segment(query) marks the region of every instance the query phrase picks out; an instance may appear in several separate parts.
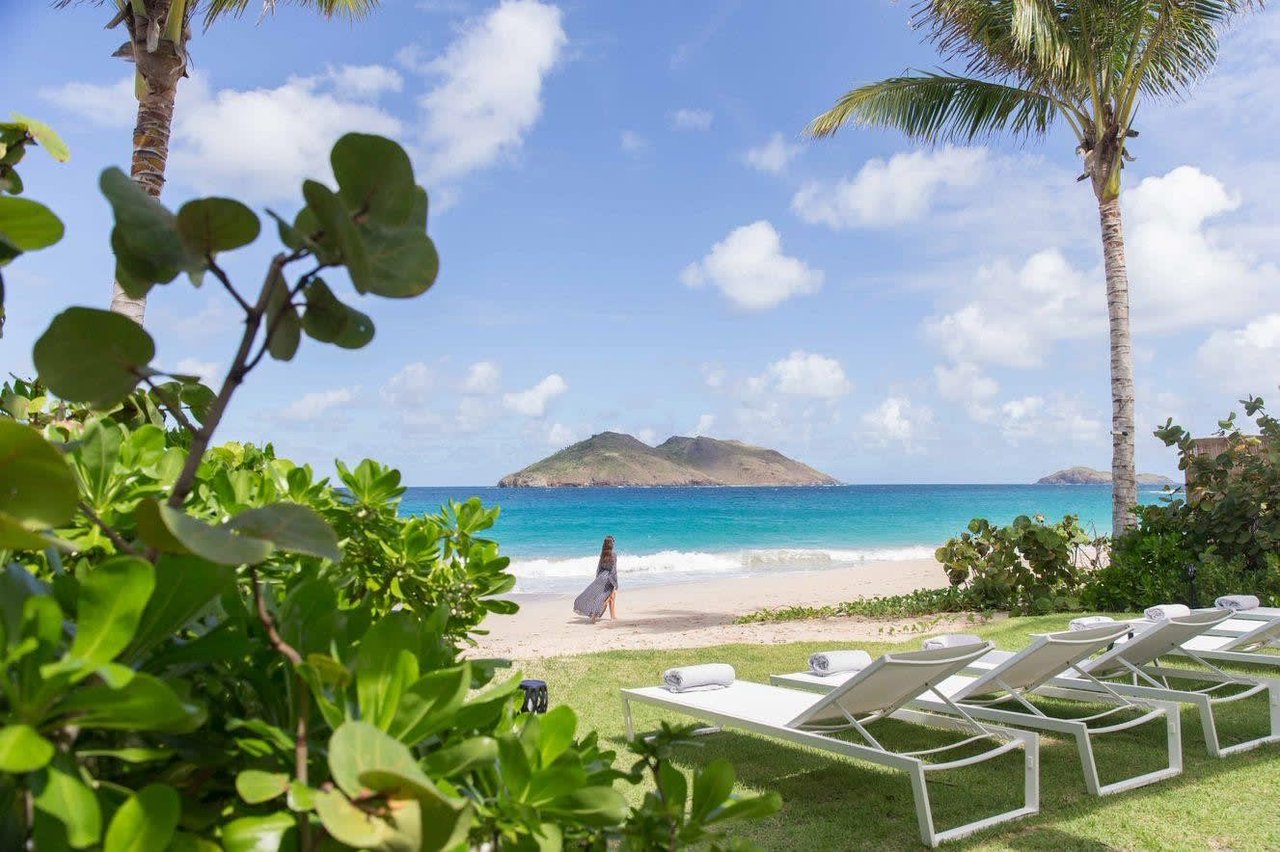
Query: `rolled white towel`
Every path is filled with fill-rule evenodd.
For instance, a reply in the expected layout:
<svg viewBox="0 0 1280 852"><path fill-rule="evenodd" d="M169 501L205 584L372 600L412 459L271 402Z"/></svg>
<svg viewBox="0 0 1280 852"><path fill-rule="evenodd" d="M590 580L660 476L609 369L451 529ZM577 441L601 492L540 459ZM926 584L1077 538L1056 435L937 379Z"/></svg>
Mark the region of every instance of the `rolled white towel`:
<svg viewBox="0 0 1280 852"><path fill-rule="evenodd" d="M809 661L810 669L813 674L821 676L827 676L838 673L858 671L870 665L872 659L868 653L862 650L836 650L815 653L810 656Z"/></svg>
<svg viewBox="0 0 1280 852"><path fill-rule="evenodd" d="M1086 616L1073 619L1069 622L1069 630L1074 631L1084 630L1101 625L1117 623L1114 618L1107 616Z"/></svg>
<svg viewBox="0 0 1280 852"><path fill-rule="evenodd" d="M1152 621L1159 621L1173 618L1186 616L1190 614L1190 609L1186 605L1178 604L1163 604L1150 607L1143 611L1146 618Z"/></svg>
<svg viewBox="0 0 1280 852"><path fill-rule="evenodd" d="M982 643L983 641L980 637L970 634L944 634L924 641L923 646L924 650L933 650L958 647Z"/></svg>
<svg viewBox="0 0 1280 852"><path fill-rule="evenodd" d="M731 665L720 663L712 663L673 668L666 670L663 675L664 686L671 692L684 692L694 690L723 688L732 685L736 677L736 672Z"/></svg>
<svg viewBox="0 0 1280 852"><path fill-rule="evenodd" d="M1254 609L1260 607L1260 601L1258 597L1253 595L1227 595L1215 599L1215 606L1218 608L1238 611Z"/></svg>

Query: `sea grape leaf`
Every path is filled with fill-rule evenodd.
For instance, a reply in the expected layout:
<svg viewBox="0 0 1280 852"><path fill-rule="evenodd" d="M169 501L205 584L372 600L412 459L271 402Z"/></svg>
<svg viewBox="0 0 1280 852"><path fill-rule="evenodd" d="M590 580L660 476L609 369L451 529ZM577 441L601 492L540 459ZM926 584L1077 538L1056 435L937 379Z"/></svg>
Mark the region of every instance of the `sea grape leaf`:
<svg viewBox="0 0 1280 852"><path fill-rule="evenodd" d="M149 370L148 365L155 354L154 341L144 329L128 317L108 311L82 307L72 307L57 315L34 345L33 360L41 378L53 393L67 401L87 403L96 408L108 408L123 400Z"/></svg>
<svg viewBox="0 0 1280 852"><path fill-rule="evenodd" d="M226 198L212 197L189 201L181 207L177 215L177 227L189 251L193 254L202 257L236 249L254 242L260 233L261 225L257 216L250 208L238 201Z"/></svg>

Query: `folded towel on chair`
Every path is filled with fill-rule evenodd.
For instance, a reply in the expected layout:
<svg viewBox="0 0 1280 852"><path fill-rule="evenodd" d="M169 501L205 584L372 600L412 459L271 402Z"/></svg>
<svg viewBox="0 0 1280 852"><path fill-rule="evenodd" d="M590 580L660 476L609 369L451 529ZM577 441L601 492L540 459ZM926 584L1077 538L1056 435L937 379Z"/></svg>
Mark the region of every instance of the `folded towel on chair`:
<svg viewBox="0 0 1280 852"><path fill-rule="evenodd" d="M810 668L812 673L821 676L826 676L838 673L858 671L870 665L872 659L867 652L860 650L836 650L815 653L810 656L809 661Z"/></svg>
<svg viewBox="0 0 1280 852"><path fill-rule="evenodd" d="M684 692L693 690L722 688L732 685L736 677L736 672L731 665L720 663L713 663L673 668L666 670L663 675L664 686L671 692Z"/></svg>
<svg viewBox="0 0 1280 852"><path fill-rule="evenodd" d="M1233 611L1238 611L1254 609L1260 607L1260 601L1258 597L1253 595L1228 595L1219 597L1215 601L1215 607L1222 609L1229 609Z"/></svg>
<svg viewBox="0 0 1280 852"><path fill-rule="evenodd" d="M965 646L975 644L979 644L983 641L980 637L970 634L944 634L924 641L923 650L932 650Z"/></svg>
<svg viewBox="0 0 1280 852"><path fill-rule="evenodd" d="M1100 626L1106 624L1113 624L1117 623L1114 618L1107 616L1086 616L1073 619L1069 622L1069 629L1073 631L1078 631Z"/></svg>
<svg viewBox="0 0 1280 852"><path fill-rule="evenodd" d="M1186 616L1190 614L1190 608L1181 604L1164 604L1148 607L1144 612L1145 617L1152 621L1159 621L1177 617Z"/></svg>

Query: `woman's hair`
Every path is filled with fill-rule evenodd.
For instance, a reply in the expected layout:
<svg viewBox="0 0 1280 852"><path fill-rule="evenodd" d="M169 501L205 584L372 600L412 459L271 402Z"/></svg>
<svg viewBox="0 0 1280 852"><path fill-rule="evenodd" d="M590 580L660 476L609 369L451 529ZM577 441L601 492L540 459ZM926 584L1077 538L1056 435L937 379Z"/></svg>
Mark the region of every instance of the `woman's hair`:
<svg viewBox="0 0 1280 852"><path fill-rule="evenodd" d="M608 557L612 557L614 554L614 539L611 535L605 537L603 543L601 554L601 559Z"/></svg>

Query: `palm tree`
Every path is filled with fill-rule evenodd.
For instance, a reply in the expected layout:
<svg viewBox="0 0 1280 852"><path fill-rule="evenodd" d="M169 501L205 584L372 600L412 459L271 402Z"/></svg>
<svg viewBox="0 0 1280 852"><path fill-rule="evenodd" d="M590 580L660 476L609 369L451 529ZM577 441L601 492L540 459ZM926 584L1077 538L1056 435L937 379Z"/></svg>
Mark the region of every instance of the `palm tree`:
<svg viewBox="0 0 1280 852"><path fill-rule="evenodd" d="M129 38L113 55L136 63L135 92L138 102L137 117L133 137L131 175L153 198L160 195L164 182L177 87L180 79L187 75L187 47L191 37L191 20L202 12L205 29L223 16L243 14L251 0L113 0L116 12L107 24L108 29L124 25ZM313 8L327 17L342 15L352 18L360 17L376 6L379 0L292 0L297 5ZM143 323L146 299L129 297L116 283L110 309ZM261 0L263 16L274 12L278 0ZM54 0L59 7L86 0ZM100 6L103 0L87 0Z"/></svg>
<svg viewBox="0 0 1280 852"><path fill-rule="evenodd" d="M1142 100L1178 98L1212 69L1217 59L1219 31L1236 15L1262 7L1264 0L922 0L913 11L912 25L923 29L945 59L961 64L963 73L913 72L855 88L809 125L806 132L814 137L829 137L848 122L867 127L890 127L929 143L978 140L1006 132L1017 137L1043 137L1060 121L1073 132L1084 169L1078 181L1089 180L1099 208L1110 331L1113 453L1113 535L1134 525L1137 490L1134 459L1134 394L1127 273L1119 196L1128 140L1139 135L1132 125Z"/></svg>

